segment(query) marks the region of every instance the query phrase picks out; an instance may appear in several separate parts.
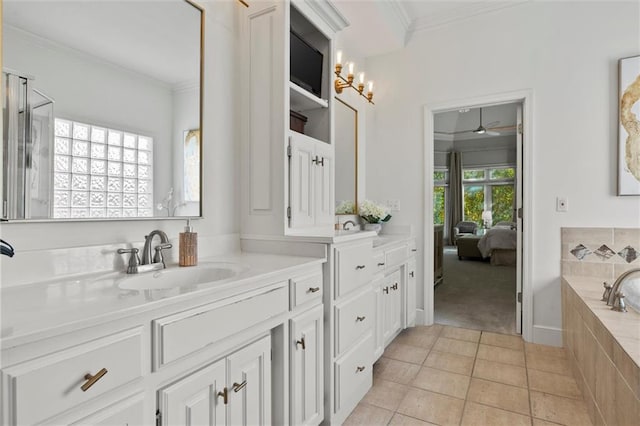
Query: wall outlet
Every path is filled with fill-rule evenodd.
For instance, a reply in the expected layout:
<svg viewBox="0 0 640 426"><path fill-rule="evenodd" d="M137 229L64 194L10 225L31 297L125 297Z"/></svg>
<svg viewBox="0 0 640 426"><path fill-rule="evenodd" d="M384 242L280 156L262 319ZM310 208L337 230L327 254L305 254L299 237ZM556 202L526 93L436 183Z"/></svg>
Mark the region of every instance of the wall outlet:
<svg viewBox="0 0 640 426"><path fill-rule="evenodd" d="M559 212L568 212L568 198L566 197L557 197L556 202L556 211Z"/></svg>
<svg viewBox="0 0 640 426"><path fill-rule="evenodd" d="M393 212L399 212L400 210L400 200L387 200L386 203L387 207Z"/></svg>

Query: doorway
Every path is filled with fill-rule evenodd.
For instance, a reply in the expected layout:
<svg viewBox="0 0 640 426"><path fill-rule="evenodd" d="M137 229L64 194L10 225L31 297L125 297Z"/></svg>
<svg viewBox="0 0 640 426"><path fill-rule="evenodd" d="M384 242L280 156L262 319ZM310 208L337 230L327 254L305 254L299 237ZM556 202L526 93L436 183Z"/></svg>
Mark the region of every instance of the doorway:
<svg viewBox="0 0 640 426"><path fill-rule="evenodd" d="M433 268L425 267L424 324L431 324L438 319L449 324L470 328L492 329L496 332L518 334L529 340L532 327L530 285L528 287L529 261L524 254L529 244L528 224L522 217L523 208L530 204L529 155L529 140L524 138L529 128L530 92L521 92L426 106L425 114L425 265L433 265L434 253L434 225L440 224L444 231L444 274L437 287L428 284L434 281ZM456 177L450 173L450 152L455 152L461 165ZM460 200L459 215L449 213L453 196ZM461 229L459 233L454 227L460 222L475 223L475 229ZM450 185L460 188L459 194L449 194ZM470 300L465 300L465 291L471 289ZM507 304L509 312L505 313L505 297L510 298ZM453 307L459 312L445 312ZM496 239L496 234L503 234L503 238Z"/></svg>

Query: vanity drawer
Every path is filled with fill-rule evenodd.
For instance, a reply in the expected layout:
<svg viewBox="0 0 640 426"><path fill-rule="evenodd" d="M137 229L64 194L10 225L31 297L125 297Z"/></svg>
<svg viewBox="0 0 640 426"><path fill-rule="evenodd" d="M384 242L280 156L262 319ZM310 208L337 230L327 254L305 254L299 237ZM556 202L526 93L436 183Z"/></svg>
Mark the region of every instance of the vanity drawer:
<svg viewBox="0 0 640 426"><path fill-rule="evenodd" d="M321 272L318 273L291 279L290 282L290 308L293 309L298 306L314 300L319 302L322 300L323 288L323 277Z"/></svg>
<svg viewBox="0 0 640 426"><path fill-rule="evenodd" d="M342 296L359 287L370 282L372 275L372 248L371 243L368 239L367 242L345 247L340 247L336 248L336 268L335 272L336 276L336 298Z"/></svg>
<svg viewBox="0 0 640 426"><path fill-rule="evenodd" d="M402 245L402 246L390 249L385 252L385 259L386 267L388 267L400 264L404 262L408 256L407 253L407 245Z"/></svg>
<svg viewBox="0 0 640 426"><path fill-rule="evenodd" d="M384 270L386 266L385 260L385 256L384 252L380 251L375 251L373 254L373 262L374 270L378 272L384 271Z"/></svg>
<svg viewBox="0 0 640 426"><path fill-rule="evenodd" d="M281 282L261 293L248 297L231 301L225 300L164 317L153 321L153 329L155 346L154 355L154 366L158 367L171 362L268 319L288 311L288 295L287 282Z"/></svg>
<svg viewBox="0 0 640 426"><path fill-rule="evenodd" d="M349 348L352 344L373 327L373 321L374 295L371 288L367 287L365 292L359 293L348 300L340 303L335 306L335 357Z"/></svg>
<svg viewBox="0 0 640 426"><path fill-rule="evenodd" d="M143 376L143 328L139 327L101 338L8 368L5 372L8 379L12 412L10 416L10 423L18 425L39 423L54 415L81 404ZM89 384L84 375L95 375L104 368L107 372L84 391L80 387Z"/></svg>
<svg viewBox="0 0 640 426"><path fill-rule="evenodd" d="M335 402L336 412L343 410L350 412L372 386L372 363L373 343L372 334L370 331L365 339L341 358L335 362Z"/></svg>

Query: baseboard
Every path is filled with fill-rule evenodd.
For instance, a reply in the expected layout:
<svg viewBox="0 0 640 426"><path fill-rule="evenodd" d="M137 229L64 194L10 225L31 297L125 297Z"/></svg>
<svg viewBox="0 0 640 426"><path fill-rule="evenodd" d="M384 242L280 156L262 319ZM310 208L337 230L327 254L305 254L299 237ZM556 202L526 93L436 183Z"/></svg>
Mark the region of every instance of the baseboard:
<svg viewBox="0 0 640 426"><path fill-rule="evenodd" d="M416 309L416 325L433 325L433 321L429 324L426 323L426 319L425 310L423 309L418 309L420 308Z"/></svg>
<svg viewBox="0 0 640 426"><path fill-rule="evenodd" d="M554 346L559 347L563 347L562 334L562 329L554 327L550 327L537 325L533 325L533 343Z"/></svg>

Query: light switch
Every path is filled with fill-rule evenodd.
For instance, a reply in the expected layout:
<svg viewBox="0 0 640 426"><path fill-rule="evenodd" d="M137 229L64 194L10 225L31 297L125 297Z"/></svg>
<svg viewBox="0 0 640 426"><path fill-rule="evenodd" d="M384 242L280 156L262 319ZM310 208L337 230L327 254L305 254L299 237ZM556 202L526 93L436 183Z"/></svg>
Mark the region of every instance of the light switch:
<svg viewBox="0 0 640 426"><path fill-rule="evenodd" d="M568 198L566 197L557 197L556 202L556 211L559 212L567 212L568 210Z"/></svg>

